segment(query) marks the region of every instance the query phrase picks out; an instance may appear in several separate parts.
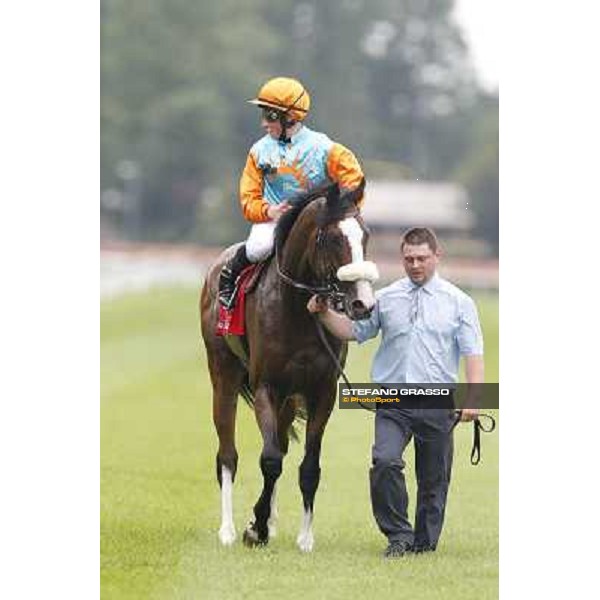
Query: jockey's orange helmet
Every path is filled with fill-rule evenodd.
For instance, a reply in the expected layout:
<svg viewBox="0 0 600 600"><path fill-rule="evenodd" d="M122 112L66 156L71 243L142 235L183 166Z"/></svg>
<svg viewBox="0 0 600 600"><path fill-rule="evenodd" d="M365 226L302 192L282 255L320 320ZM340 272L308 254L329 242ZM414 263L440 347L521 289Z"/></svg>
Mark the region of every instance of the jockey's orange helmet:
<svg viewBox="0 0 600 600"><path fill-rule="evenodd" d="M270 80L263 85L260 90L257 97L248 101L251 103L260 107L271 108L281 112L287 116L290 120L297 121L302 121L308 113L310 106L310 96L307 90L298 80L285 77L277 77Z"/></svg>

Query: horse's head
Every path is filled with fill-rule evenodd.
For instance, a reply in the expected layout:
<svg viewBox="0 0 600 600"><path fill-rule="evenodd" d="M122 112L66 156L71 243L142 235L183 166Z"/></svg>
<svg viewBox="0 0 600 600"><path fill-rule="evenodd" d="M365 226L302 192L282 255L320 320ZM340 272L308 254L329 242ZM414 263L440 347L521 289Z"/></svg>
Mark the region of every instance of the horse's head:
<svg viewBox="0 0 600 600"><path fill-rule="evenodd" d="M365 260L369 233L359 213L358 202L364 189L365 183L364 179L356 190L341 194L337 185L313 191L292 201L293 208L281 217L276 230L276 247L282 258L282 269L278 267L280 276L290 287L324 295L332 299L336 308L343 311L353 320L365 319L369 316L375 304L375 300L371 284L378 278L377 269L374 263Z"/></svg>
<svg viewBox="0 0 600 600"><path fill-rule="evenodd" d="M357 204L364 190L365 179L356 190L341 195L338 187L334 186L328 190L326 202L322 203L316 218L317 226L315 237L315 250L312 254L312 266L318 279L327 283L332 289L331 296L337 309L342 309L353 321L368 318L375 304L375 298L371 284L379 277L375 263L365 260L369 232L359 212Z"/></svg>

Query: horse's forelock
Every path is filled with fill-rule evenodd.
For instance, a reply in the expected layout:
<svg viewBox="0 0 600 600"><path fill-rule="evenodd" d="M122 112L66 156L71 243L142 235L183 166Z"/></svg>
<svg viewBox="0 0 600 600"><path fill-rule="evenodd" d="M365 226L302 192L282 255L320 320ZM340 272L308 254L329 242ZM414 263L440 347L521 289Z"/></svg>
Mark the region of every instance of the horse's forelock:
<svg viewBox="0 0 600 600"><path fill-rule="evenodd" d="M296 198L292 203L292 208L282 215L279 220L275 230L275 243L277 247L281 249L299 216L308 205L319 198L328 197L331 192L332 188L337 188L337 184L333 184L325 187L314 190Z"/></svg>
<svg viewBox="0 0 600 600"><path fill-rule="evenodd" d="M364 176L358 187L354 190L341 194L339 187L336 183L312 191L295 199L290 210L280 217L275 232L275 243L277 248L281 249L299 216L308 205L319 198L326 198L324 209L317 214L317 226L323 228L334 223L338 222L347 217L349 213L356 209L357 203L361 197L365 186Z"/></svg>

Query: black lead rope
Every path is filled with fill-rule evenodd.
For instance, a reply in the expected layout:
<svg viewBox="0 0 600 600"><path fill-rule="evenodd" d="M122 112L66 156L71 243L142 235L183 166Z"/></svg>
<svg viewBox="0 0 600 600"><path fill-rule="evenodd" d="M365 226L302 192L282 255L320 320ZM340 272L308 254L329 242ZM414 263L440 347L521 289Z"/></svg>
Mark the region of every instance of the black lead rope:
<svg viewBox="0 0 600 600"><path fill-rule="evenodd" d="M481 457L481 432L490 433L494 431L496 427L496 421L492 415L485 413L481 413L473 421L473 443L471 451L470 460L471 464L475 466L479 464ZM354 387L349 381L339 361L329 343L326 337L323 326L316 314L313 315L319 336L322 343L348 388ZM449 431L450 434L461 421L462 411L457 409L455 419ZM366 405L359 401L361 407L371 412L375 412L375 408ZM488 426L482 425L482 419L486 419L490 422Z"/></svg>
<svg viewBox="0 0 600 600"><path fill-rule="evenodd" d="M318 317L314 312L313 316L320 340L327 351L338 371L338 377L340 374L349 390L353 387L346 375L343 368L330 345L326 337L323 326ZM365 405L359 401L361 407L371 412L375 412L375 408Z"/></svg>
<svg viewBox="0 0 600 600"><path fill-rule="evenodd" d="M481 457L481 432L490 433L494 431L496 426L496 421L492 415L485 413L480 413L478 417L473 420L473 442L470 459L472 465L478 465ZM460 421L461 422L462 411L458 410L456 413L456 418L450 430L451 433ZM489 420L489 424L486 428L482 423L482 419L486 419Z"/></svg>

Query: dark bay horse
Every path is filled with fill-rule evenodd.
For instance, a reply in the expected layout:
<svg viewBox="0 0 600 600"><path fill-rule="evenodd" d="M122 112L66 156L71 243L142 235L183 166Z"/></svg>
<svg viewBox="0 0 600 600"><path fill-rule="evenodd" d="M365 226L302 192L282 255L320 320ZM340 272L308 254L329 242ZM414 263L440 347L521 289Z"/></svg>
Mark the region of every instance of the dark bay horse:
<svg viewBox="0 0 600 600"><path fill-rule="evenodd" d="M246 343L249 361L245 365L232 350L225 339L214 334L218 310L217 288L220 268L237 246L227 249L208 272L201 296L201 324L213 389L213 418L219 440L216 465L221 494L222 521L218 535L223 545L233 544L236 537L233 519L232 490L238 459L235 443L236 406L238 394L253 398L254 411L263 442L260 464L264 482L262 493L254 507L254 519L243 532L245 545L264 545L274 533L276 482L282 471L283 458L287 453L291 426L299 411L303 411L306 418L305 454L299 469L299 483L303 498L304 514L297 542L302 551L311 551L314 543L312 528L314 500L320 477L320 457L322 436L336 400L338 371L319 338L315 320L306 307L310 294L320 292L335 297L350 319L367 318L375 303L371 282L377 278L375 265L365 260L368 234L356 205L364 187L364 180L359 189L341 195L336 185L298 198L293 208L279 220L275 234L276 254L261 276L258 286L246 299ZM345 363L348 345L326 334L329 343L341 364Z"/></svg>

